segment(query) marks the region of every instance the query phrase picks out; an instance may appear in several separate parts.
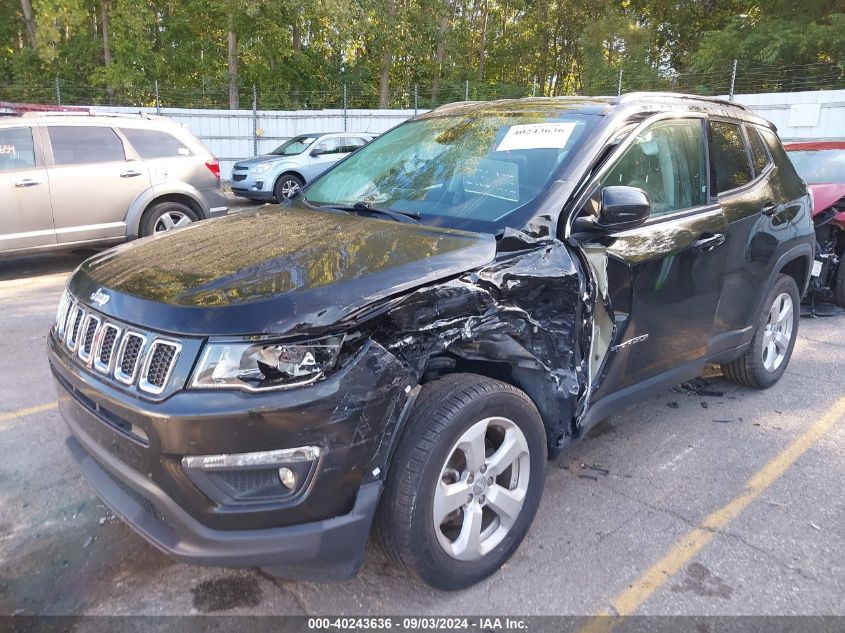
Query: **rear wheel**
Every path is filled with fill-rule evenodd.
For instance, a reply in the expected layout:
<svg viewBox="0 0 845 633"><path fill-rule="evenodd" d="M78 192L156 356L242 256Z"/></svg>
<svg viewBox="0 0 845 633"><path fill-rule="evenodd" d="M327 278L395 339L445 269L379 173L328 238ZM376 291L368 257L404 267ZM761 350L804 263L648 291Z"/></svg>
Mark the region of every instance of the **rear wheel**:
<svg viewBox="0 0 845 633"><path fill-rule="evenodd" d="M183 204L176 202L166 201L155 204L146 211L142 220L140 230L140 236L145 237L155 233L159 233L186 226L199 219L195 211Z"/></svg>
<svg viewBox="0 0 845 633"><path fill-rule="evenodd" d="M304 183L302 179L295 175L291 174L284 174L277 179L274 188L274 196L277 202L281 203L299 193Z"/></svg>
<svg viewBox="0 0 845 633"><path fill-rule="evenodd" d="M722 370L725 376L734 382L754 389L765 389L775 384L784 373L789 362L797 336L800 300L797 286L793 278L787 275L779 274L764 303L764 307L748 350L738 359L722 365Z"/></svg>
<svg viewBox="0 0 845 633"><path fill-rule="evenodd" d="M423 390L408 421L389 476L379 512L377 529L385 550L394 561L437 588L451 590L466 588L495 572L510 558L525 536L533 520L542 494L547 453L545 431L538 411L526 394L506 383L471 374L453 374L430 383Z"/></svg>

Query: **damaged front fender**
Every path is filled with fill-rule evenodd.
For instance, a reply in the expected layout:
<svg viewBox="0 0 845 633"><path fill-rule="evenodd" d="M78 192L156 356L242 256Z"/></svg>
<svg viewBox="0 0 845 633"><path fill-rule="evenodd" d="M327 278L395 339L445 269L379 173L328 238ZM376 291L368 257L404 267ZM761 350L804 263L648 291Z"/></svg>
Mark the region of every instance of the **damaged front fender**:
<svg viewBox="0 0 845 633"><path fill-rule="evenodd" d="M585 275L579 260L561 241L526 242L503 244L495 261L490 265L449 280L420 288L379 311L371 330L370 337L397 359L417 383L424 383L446 372L457 371L480 373L509 382L526 392L536 404L546 426L551 450L561 446L576 432L575 419L587 382L584 331L586 286Z"/></svg>

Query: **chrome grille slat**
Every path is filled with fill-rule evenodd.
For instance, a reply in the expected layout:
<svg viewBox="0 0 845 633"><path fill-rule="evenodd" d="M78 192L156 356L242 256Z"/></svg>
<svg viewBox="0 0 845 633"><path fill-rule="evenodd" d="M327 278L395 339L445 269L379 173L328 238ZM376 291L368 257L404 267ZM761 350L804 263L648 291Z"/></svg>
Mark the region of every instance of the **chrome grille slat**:
<svg viewBox="0 0 845 633"><path fill-rule="evenodd" d="M94 371L127 387L132 387L149 394L160 395L166 390L181 353L182 346L181 342L159 337L152 333L131 329L117 323L95 310L90 310L65 290L58 306L54 334L70 352L71 356L90 371Z"/></svg>
<svg viewBox="0 0 845 633"><path fill-rule="evenodd" d="M116 356L114 353L116 347L119 342L122 329L114 324L107 322L103 325L100 337L97 343L94 364L95 369L103 373L111 373L112 361Z"/></svg>
<svg viewBox="0 0 845 633"><path fill-rule="evenodd" d="M65 341L66 345L71 352L75 352L79 339L79 332L86 313L82 306L78 303L75 303L66 326L66 332Z"/></svg>
<svg viewBox="0 0 845 633"><path fill-rule="evenodd" d="M181 345L175 342L156 339L151 345L146 357L139 382L139 387L143 390L155 394L161 393L166 386L181 350Z"/></svg>
<svg viewBox="0 0 845 633"><path fill-rule="evenodd" d="M92 313L89 313L80 329L80 339L78 347L78 355L81 360L86 363L90 361L93 349L99 330L101 323L101 319Z"/></svg>
<svg viewBox="0 0 845 633"><path fill-rule="evenodd" d="M146 340L145 336L137 332L127 330L122 337L118 350L115 364L114 375L115 379L124 384L129 385L133 384L137 376L139 363Z"/></svg>

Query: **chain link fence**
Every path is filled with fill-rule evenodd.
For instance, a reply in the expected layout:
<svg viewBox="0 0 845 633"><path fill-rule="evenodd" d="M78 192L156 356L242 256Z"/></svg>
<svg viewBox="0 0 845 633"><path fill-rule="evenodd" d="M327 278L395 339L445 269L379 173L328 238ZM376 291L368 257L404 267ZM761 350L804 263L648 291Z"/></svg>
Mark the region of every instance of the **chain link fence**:
<svg viewBox="0 0 845 633"><path fill-rule="evenodd" d="M522 85L473 81L441 82L435 87L429 83L390 87L385 104L374 86L337 83L320 90L300 90L289 85L267 84L243 84L238 86L239 108L270 110L354 109L387 107L393 109L426 109L451 102L565 94L594 95L610 95L634 91L669 91L708 95L835 89L845 89L845 66L831 62L808 64L774 65L738 60L725 61L724 69L678 73L646 71L634 72L604 68L584 75L573 89L565 90L553 78L543 82L534 77ZM161 84L154 80L145 85L119 86L110 87L79 84L56 77L46 81L0 83L0 101L61 105L83 104L159 108L163 107L229 109L230 95L226 83L178 87Z"/></svg>

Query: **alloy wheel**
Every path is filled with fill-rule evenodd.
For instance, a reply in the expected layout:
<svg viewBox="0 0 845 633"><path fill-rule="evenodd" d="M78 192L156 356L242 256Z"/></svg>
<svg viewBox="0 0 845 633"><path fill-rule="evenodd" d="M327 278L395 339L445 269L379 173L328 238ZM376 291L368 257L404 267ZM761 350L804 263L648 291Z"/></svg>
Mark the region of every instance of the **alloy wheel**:
<svg viewBox="0 0 845 633"><path fill-rule="evenodd" d="M282 195L283 199L288 199L295 195L300 189L300 185L295 181L291 179L286 179L288 180L283 181L280 188Z"/></svg>
<svg viewBox="0 0 845 633"><path fill-rule="evenodd" d="M787 293L781 293L774 301L770 309L765 327L762 344L762 357L764 368L770 372L776 371L786 358L793 332L793 314L794 308L791 296Z"/></svg>
<svg viewBox="0 0 845 633"><path fill-rule="evenodd" d="M447 554L461 561L477 560L491 551L506 537L520 514L527 494L530 471L530 455L527 441L521 429L511 420L501 417L490 417L477 422L464 432L449 452L437 481L433 507L433 521L438 542Z"/></svg>
<svg viewBox="0 0 845 633"><path fill-rule="evenodd" d="M154 226L154 232L157 233L167 231L176 228L180 228L192 223L192 219L184 213L177 211L171 211L163 214L156 222Z"/></svg>

